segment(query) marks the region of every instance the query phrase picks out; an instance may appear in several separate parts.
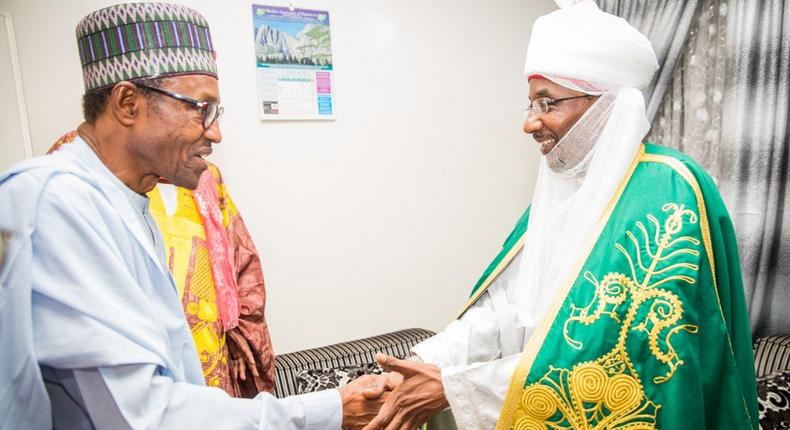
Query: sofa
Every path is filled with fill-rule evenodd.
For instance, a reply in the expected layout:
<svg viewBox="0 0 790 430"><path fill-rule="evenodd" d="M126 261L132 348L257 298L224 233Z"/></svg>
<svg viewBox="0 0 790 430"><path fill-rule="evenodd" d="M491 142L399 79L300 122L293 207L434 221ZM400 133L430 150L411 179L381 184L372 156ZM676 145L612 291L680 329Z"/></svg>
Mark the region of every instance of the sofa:
<svg viewBox="0 0 790 430"><path fill-rule="evenodd" d="M384 371L375 363L375 354L379 352L399 358L409 357L411 347L435 334L431 331L418 328L411 328L387 334L276 356L276 388L275 395L280 398L291 395L312 392L341 386L360 376L367 374L379 374ZM431 419L424 428L432 430L457 430L451 412L446 410Z"/></svg>
<svg viewBox="0 0 790 430"><path fill-rule="evenodd" d="M375 353L380 352L400 358L408 357L411 347L435 334L428 330L413 328L363 339L281 355L276 358L276 396L281 397L339 387L364 374L379 374L383 371L375 362ZM790 429L790 334L758 338L754 343L755 366L758 391L760 429ZM427 428L433 430L455 430L455 425L451 413L448 409L428 422Z"/></svg>
<svg viewBox="0 0 790 430"><path fill-rule="evenodd" d="M758 339L754 344L755 361L761 430L774 429L790 429L790 335L777 335Z"/></svg>
<svg viewBox="0 0 790 430"><path fill-rule="evenodd" d="M435 334L431 331L417 328L413 328L376 336L277 356L275 368L276 396L281 397L339 387L364 374L380 374L383 370L375 363L375 354L379 352L400 358L410 356L410 348L420 342Z"/></svg>

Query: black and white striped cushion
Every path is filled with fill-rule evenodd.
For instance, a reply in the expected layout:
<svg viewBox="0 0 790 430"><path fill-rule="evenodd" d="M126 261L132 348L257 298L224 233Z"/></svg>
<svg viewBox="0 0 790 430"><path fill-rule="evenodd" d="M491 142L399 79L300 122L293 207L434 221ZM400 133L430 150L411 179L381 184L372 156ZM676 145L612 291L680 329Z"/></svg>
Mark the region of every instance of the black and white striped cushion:
<svg viewBox="0 0 790 430"><path fill-rule="evenodd" d="M758 339L755 343L755 365L756 375L758 378L781 371L790 369L790 335L776 335Z"/></svg>
<svg viewBox="0 0 790 430"><path fill-rule="evenodd" d="M375 363L375 354L379 352L400 358L410 356L410 348L435 334L427 329L412 328L382 335L306 350L276 356L276 385L275 394L279 398L300 393L298 389L297 375L300 371L314 369L330 369L354 366L361 366Z"/></svg>

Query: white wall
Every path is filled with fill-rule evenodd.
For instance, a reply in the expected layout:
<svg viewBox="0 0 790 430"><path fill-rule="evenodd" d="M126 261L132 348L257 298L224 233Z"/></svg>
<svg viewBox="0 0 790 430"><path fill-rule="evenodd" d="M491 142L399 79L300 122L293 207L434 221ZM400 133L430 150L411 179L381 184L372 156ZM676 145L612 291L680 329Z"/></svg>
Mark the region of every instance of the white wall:
<svg viewBox="0 0 790 430"><path fill-rule="evenodd" d="M441 330L463 304L470 290L531 198L538 156L535 143L520 131L528 90L521 71L533 19L555 8L552 0L430 0L305 0L293 6L330 10L334 65L336 122L262 122L257 118L251 3L246 1L182 0L207 16L219 55L220 87L226 111L222 124L224 139L212 158L221 168L262 256L268 292L267 315L277 353L282 353L412 327ZM73 31L76 24L85 13L110 3L102 0L51 1L39 0L1 0L0 7L14 16L35 153L42 154L55 138L79 124L82 83ZM283 0L262 3L288 6Z"/></svg>

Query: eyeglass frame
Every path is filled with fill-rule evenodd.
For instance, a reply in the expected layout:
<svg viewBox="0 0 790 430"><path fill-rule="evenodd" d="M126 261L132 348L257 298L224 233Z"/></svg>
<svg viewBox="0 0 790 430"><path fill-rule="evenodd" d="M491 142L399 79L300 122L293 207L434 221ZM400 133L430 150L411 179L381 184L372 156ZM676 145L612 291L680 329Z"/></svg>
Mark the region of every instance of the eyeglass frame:
<svg viewBox="0 0 790 430"><path fill-rule="evenodd" d="M531 101L528 105L526 110L528 114L530 113L534 113L537 115L541 115L545 114L549 111L549 107L555 105L560 102L575 99L581 98L594 97L593 95L587 94L582 95L569 97L557 99L552 99L548 97L541 97ZM535 104L540 102L543 107L540 112L539 112L534 109Z"/></svg>
<svg viewBox="0 0 790 430"><path fill-rule="evenodd" d="M202 124L204 131L210 129L217 120L219 120L224 112L224 108L218 102L210 102L197 100L192 98L157 87L135 82L135 86L156 92L192 105L199 109L201 112L203 117ZM209 105L217 105L215 116L209 120L208 115Z"/></svg>

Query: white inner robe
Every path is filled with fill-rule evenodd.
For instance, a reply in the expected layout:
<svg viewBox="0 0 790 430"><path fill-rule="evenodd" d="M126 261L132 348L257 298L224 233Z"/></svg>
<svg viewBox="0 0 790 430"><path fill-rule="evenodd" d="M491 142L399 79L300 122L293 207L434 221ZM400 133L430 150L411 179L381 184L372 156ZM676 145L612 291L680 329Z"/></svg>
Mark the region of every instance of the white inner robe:
<svg viewBox="0 0 790 430"><path fill-rule="evenodd" d="M441 368L444 391L459 429L494 429L514 371L526 343L534 332L535 326L525 327L519 320L517 308L518 289L516 284L521 253L519 253L479 299L461 318L450 323L445 330L413 347L412 352L418 355L424 362L434 364ZM548 309L538 309L539 321Z"/></svg>

